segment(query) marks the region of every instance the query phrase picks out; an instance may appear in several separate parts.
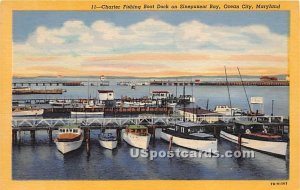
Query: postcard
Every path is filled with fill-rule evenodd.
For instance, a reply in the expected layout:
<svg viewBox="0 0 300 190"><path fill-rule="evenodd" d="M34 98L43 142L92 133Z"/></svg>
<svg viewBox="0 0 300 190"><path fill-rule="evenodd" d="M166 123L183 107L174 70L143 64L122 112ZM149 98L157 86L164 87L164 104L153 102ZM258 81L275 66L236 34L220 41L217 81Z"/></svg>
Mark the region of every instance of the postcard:
<svg viewBox="0 0 300 190"><path fill-rule="evenodd" d="M299 23L299 3L294 1L94 1L4 1L0 2L1 88L0 189L7 189L131 189L222 189L269 189L290 190L299 189Z"/></svg>

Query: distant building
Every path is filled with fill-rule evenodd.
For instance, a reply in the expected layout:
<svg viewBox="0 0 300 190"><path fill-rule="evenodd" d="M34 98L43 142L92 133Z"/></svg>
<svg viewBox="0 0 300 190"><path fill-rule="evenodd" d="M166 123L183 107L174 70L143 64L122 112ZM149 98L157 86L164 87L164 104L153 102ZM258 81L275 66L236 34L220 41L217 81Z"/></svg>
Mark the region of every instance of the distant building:
<svg viewBox="0 0 300 190"><path fill-rule="evenodd" d="M201 83L200 79L195 79L194 83L195 85L199 85Z"/></svg>
<svg viewBox="0 0 300 190"><path fill-rule="evenodd" d="M100 77L100 81L105 81L106 80L104 75L101 75Z"/></svg>
<svg viewBox="0 0 300 190"><path fill-rule="evenodd" d="M185 117L187 121L198 122L207 121L205 122L211 123L215 122L221 119L222 118L222 114L208 110L200 108L185 108ZM179 110L179 114L182 116L184 116L184 108L180 109Z"/></svg>

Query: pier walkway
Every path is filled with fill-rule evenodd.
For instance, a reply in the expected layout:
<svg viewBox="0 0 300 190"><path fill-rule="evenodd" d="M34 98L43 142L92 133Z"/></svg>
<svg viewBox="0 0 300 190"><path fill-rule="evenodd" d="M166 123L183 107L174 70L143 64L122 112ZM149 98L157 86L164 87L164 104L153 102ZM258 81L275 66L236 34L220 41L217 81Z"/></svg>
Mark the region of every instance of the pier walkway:
<svg viewBox="0 0 300 190"><path fill-rule="evenodd" d="M83 129L84 127L93 128L123 128L127 125L155 125L161 127L166 127L174 125L177 122L183 121L183 117L154 117L141 116L137 117L119 117L105 118L107 117L99 118L58 118L54 119L22 118L13 118L12 123L12 129L23 129L27 128L44 129L52 128L56 129L62 126L74 124L80 125ZM237 116L233 117L227 116L218 116L215 120L215 122L210 122L213 117L198 117L196 122L203 126L223 126L227 125L233 121L231 120L238 120L243 119L252 120L263 123L266 125L288 125L288 121L287 123L282 116ZM186 121L192 121L192 118L185 118Z"/></svg>
<svg viewBox="0 0 300 190"><path fill-rule="evenodd" d="M183 121L183 117L154 117L140 116L141 117L105 118L69 118L47 119L40 119L36 118L32 119L28 118L13 118L12 123L12 140L14 144L20 145L22 142L22 132L29 131L31 139L31 143L35 145L36 139L36 131L41 130L47 131L48 135L48 139L49 143L53 142L52 130L58 130L58 128L67 125L76 125L80 126L83 130L87 148L88 154L90 150L90 143L91 135L90 137L91 130L96 130L115 129L116 131L118 142L119 144L121 141L121 131L128 125L143 125L147 126L153 143L155 143L155 130L158 128L162 128L174 126L178 122ZM208 122L207 117L197 118L197 122L200 127L213 127L213 132L215 136L218 136L222 126L223 127L233 125L232 120L244 119L253 120L263 123L267 126L276 126L279 132L280 128L283 134L284 128L289 125L288 120L280 116L259 116L253 117L245 116L231 117L223 116L221 119L219 116L215 122ZM192 121L193 118L185 118L186 121Z"/></svg>

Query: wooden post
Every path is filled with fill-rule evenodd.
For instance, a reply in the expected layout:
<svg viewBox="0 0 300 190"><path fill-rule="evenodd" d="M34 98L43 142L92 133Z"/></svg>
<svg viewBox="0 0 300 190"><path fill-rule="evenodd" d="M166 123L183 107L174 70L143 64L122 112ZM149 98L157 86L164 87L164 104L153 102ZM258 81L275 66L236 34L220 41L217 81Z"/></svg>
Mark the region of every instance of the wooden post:
<svg viewBox="0 0 300 190"><path fill-rule="evenodd" d="M153 124L152 129L152 142L154 146L155 144L155 137L156 139L155 134L156 128Z"/></svg>
<svg viewBox="0 0 300 190"><path fill-rule="evenodd" d="M13 145L15 143L15 139L14 136L15 138L14 134L14 130L12 130L12 141Z"/></svg>
<svg viewBox="0 0 300 190"><path fill-rule="evenodd" d="M217 130L216 126L213 127L214 131L214 136L217 137Z"/></svg>
<svg viewBox="0 0 300 190"><path fill-rule="evenodd" d="M89 157L90 154L90 130L88 127L86 130L85 128L85 132L86 144L86 150Z"/></svg>
<svg viewBox="0 0 300 190"><path fill-rule="evenodd" d="M13 144L16 144L17 142L17 137L18 139L17 135L17 131L16 130L12 130L12 140Z"/></svg>
<svg viewBox="0 0 300 190"><path fill-rule="evenodd" d="M123 129L117 128L116 131L117 138L118 144L121 144L121 130Z"/></svg>
<svg viewBox="0 0 300 190"><path fill-rule="evenodd" d="M52 128L49 128L48 131L48 137L49 143L52 143L53 142L52 133Z"/></svg>
<svg viewBox="0 0 300 190"><path fill-rule="evenodd" d="M172 146L173 136L171 136L169 140L169 146L168 150L171 151Z"/></svg>
<svg viewBox="0 0 300 190"><path fill-rule="evenodd" d="M30 132L31 140L31 144L35 144L36 141L35 136L35 130L31 130Z"/></svg>
<svg viewBox="0 0 300 190"><path fill-rule="evenodd" d="M21 130L18 130L18 145L22 144L21 143Z"/></svg>
<svg viewBox="0 0 300 190"><path fill-rule="evenodd" d="M86 139L87 135L86 137L87 131L86 133L86 128L83 129L84 133L84 141L86 141L87 137Z"/></svg>
<svg viewBox="0 0 300 190"><path fill-rule="evenodd" d="M242 136L239 132L238 136L238 140L239 150L241 150L242 138Z"/></svg>
<svg viewBox="0 0 300 190"><path fill-rule="evenodd" d="M15 135L14 140L15 138L15 144L17 144L18 136L16 129L14 132L14 137Z"/></svg>

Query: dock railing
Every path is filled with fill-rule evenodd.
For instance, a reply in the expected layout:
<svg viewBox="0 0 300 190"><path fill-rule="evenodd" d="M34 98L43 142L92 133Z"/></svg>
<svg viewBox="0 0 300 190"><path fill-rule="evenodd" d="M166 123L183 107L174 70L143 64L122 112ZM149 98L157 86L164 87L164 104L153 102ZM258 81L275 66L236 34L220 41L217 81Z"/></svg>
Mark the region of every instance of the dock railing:
<svg viewBox="0 0 300 190"><path fill-rule="evenodd" d="M169 126L175 125L177 121L178 122L183 121L183 117L176 117L142 116L137 117L122 117L118 118L116 117L108 118L104 117L92 118L57 118L53 119L35 118L13 118L12 123L13 128L27 127L38 128L55 128L67 125L79 125L82 127L106 127L108 126L118 128L123 127L127 125L148 125ZM205 125L218 124L222 124L224 125L230 123L234 120L247 120L256 121L268 125L275 124L286 125L290 125L285 121L283 116L233 116L235 117L227 116L219 116L213 120L210 116L204 117L197 117L196 121L191 120L194 118L185 118L185 120ZM212 116L213 117L217 116Z"/></svg>

